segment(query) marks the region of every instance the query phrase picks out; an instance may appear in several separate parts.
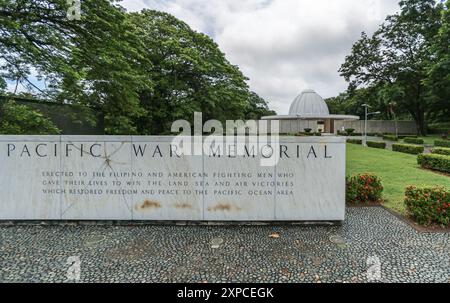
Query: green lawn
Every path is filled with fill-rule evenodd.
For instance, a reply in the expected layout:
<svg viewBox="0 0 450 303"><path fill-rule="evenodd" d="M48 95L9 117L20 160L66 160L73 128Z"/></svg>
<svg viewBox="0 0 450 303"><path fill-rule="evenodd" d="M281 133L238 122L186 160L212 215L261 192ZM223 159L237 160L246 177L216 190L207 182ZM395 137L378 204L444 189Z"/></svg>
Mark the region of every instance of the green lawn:
<svg viewBox="0 0 450 303"><path fill-rule="evenodd" d="M429 135L431 136L423 137L419 137L419 138L424 140L425 145L430 145L434 146L434 142L435 140L439 140L442 138L439 136L435 136Z"/></svg>
<svg viewBox="0 0 450 303"><path fill-rule="evenodd" d="M404 214L403 200L405 188L410 185L441 185L450 188L450 177L449 177L421 169L417 164L417 156L394 152L387 150L369 148L365 148L359 145L347 144L347 175L370 172L375 174L382 178L382 182L384 187L384 198L386 201L386 206Z"/></svg>

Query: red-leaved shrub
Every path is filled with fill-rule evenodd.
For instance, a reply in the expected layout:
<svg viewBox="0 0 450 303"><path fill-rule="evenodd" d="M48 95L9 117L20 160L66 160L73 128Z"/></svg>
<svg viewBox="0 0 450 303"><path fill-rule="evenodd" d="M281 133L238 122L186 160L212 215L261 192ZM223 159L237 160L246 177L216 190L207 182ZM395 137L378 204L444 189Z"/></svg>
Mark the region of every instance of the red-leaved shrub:
<svg viewBox="0 0 450 303"><path fill-rule="evenodd" d="M404 202L407 209L412 218L422 225L426 225L437 224L445 226L450 226L450 192L441 187L417 187L411 186L406 189Z"/></svg>
<svg viewBox="0 0 450 303"><path fill-rule="evenodd" d="M383 188L381 180L378 176L371 174L361 174L346 178L346 203L359 205L357 204L377 203L382 201L382 194Z"/></svg>

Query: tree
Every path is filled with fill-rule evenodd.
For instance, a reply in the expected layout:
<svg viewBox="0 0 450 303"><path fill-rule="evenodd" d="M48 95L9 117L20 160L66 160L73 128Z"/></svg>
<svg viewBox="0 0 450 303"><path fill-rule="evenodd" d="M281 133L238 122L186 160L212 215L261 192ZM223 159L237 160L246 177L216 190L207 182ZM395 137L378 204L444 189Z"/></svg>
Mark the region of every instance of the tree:
<svg viewBox="0 0 450 303"><path fill-rule="evenodd" d="M426 81L426 86L430 89L429 102L429 106L432 111L429 118L437 122L450 122L450 9L450 1L446 1L446 7L442 12L441 20L442 24L438 33L433 42L431 49L432 55L428 71L428 77Z"/></svg>
<svg viewBox="0 0 450 303"><path fill-rule="evenodd" d="M82 2L81 20L69 20L66 16L69 5L66 0L0 0L0 58L1 84L6 79L15 81L17 85L24 83L41 97L51 101L78 105L80 109L93 108L103 113L106 134L161 134L169 131L171 122L178 119L192 119L194 111L202 111L204 119L244 119L253 109L262 113L266 102L254 99L247 86L246 79L237 67L229 63L214 41L206 35L193 31L187 24L166 13L146 10L140 13L128 13L122 8L115 5L113 0L87 0ZM36 75L48 84L44 89L29 79L30 75Z"/></svg>
<svg viewBox="0 0 450 303"><path fill-rule="evenodd" d="M277 115L275 111L269 109L266 101L256 93L255 92L251 92L249 98L248 103L246 107L244 115L245 115L245 119L250 120L260 120L262 117L267 116L272 116Z"/></svg>
<svg viewBox="0 0 450 303"><path fill-rule="evenodd" d="M376 32L370 37L363 32L360 40L354 44L350 55L346 57L345 62L341 67L339 71L349 84L350 91L358 87L369 87L382 89L381 96L385 103L389 103L389 99L395 98L398 106L407 110L418 125L418 132L426 134L426 115L428 108L428 91L424 84L427 74L428 61L431 56L430 49L432 42L440 27L440 13L443 8L441 4L436 4L434 0L405 0L400 2L401 11L397 14L389 16Z"/></svg>
<svg viewBox="0 0 450 303"><path fill-rule="evenodd" d="M151 74L154 85L152 89L144 90L140 93L141 106L149 113L138 121L139 132L144 134L155 133L163 133L170 130L170 123L178 119L193 119L194 111L203 112L203 120L214 119L223 120L230 119L242 119L249 103L250 95L245 78L238 68L229 63L214 41L206 35L193 31L187 24L166 13L150 10L144 10L140 13L130 13L130 19L134 26L135 33L146 47L144 57L150 61L153 67Z"/></svg>
<svg viewBox="0 0 450 303"><path fill-rule="evenodd" d="M42 115L39 111L31 109L25 105L20 105L10 100L0 105L0 134L20 135L25 134L44 135L59 134L60 130L54 125L52 121Z"/></svg>
<svg viewBox="0 0 450 303"><path fill-rule="evenodd" d="M2 78L0 78L0 93L2 93L6 90L7 86L7 85L6 81Z"/></svg>
<svg viewBox="0 0 450 303"><path fill-rule="evenodd" d="M139 106L139 91L152 86L147 74L152 65L140 56L142 45L138 37L134 36L125 11L106 0L87 0L82 2L81 20L69 20L66 15L69 7L68 0L0 0L0 62L4 62L2 69L4 78L26 83L38 92L39 97L61 102L98 107L104 112L107 133L115 134L124 133L137 133L133 120L144 113ZM45 80L49 87L44 90L28 79L33 72Z"/></svg>

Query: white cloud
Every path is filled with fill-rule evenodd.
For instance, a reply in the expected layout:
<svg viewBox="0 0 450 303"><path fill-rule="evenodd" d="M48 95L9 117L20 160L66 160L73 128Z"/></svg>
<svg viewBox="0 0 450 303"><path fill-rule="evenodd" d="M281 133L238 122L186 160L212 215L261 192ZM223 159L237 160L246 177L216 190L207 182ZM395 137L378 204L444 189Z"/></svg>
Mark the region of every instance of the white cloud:
<svg viewBox="0 0 450 303"><path fill-rule="evenodd" d="M373 32L386 16L399 10L395 0L340 0L328 1L306 0L135 0L125 0L120 4L129 10L137 11L144 8L149 8L165 11L188 23L192 28L210 35L219 45L231 63L238 65L245 75L250 78L249 82L250 88L269 101L270 107L281 114L287 113L290 103L302 89L313 88L324 97L333 96L346 89L346 84L337 71L362 31Z"/></svg>

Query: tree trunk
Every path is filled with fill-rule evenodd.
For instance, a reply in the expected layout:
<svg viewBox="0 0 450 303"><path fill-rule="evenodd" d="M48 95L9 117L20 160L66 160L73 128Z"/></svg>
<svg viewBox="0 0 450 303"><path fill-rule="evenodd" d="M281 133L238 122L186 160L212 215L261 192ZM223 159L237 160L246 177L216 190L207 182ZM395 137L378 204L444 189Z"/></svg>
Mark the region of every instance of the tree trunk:
<svg viewBox="0 0 450 303"><path fill-rule="evenodd" d="M423 136L426 136L425 114L423 107L422 92L422 86L420 81L417 86L416 107L416 115L417 119L416 120L418 133Z"/></svg>

